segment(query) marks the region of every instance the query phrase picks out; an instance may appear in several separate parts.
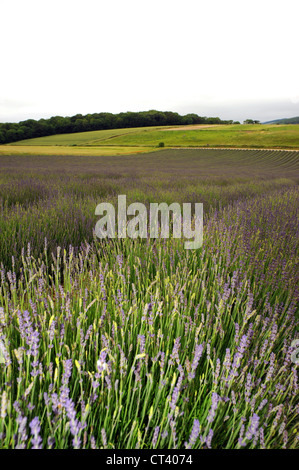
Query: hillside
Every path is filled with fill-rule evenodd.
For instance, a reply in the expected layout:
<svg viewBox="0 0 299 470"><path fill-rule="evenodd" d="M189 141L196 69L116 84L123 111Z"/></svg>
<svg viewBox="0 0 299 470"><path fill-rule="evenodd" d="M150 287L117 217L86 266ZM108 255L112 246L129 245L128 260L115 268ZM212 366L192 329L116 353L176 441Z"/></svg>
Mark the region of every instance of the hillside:
<svg viewBox="0 0 299 470"><path fill-rule="evenodd" d="M271 125L203 125L169 126L117 129L54 135L50 136L24 140L15 143L0 146L0 155L83 155L87 156L92 155L121 155L146 152L159 149L161 143L166 148L186 148L207 147L280 149L299 149L299 125Z"/></svg>
<svg viewBox="0 0 299 470"><path fill-rule="evenodd" d="M279 119L272 121L265 122L264 124L299 124L299 116L297 116L297 117L281 119Z"/></svg>

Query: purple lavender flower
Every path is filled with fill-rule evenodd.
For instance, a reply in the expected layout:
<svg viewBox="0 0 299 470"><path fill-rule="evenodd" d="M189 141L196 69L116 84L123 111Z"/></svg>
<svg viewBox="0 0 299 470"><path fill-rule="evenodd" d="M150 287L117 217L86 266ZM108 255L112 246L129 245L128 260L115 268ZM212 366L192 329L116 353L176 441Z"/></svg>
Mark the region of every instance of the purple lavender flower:
<svg viewBox="0 0 299 470"><path fill-rule="evenodd" d="M247 379L245 387L245 401L248 403L250 400L251 391L253 386L252 379L252 377L250 373L247 374Z"/></svg>
<svg viewBox="0 0 299 470"><path fill-rule="evenodd" d="M188 449L192 449L195 444L197 439L200 432L200 424L198 419L194 419L192 430L189 439L189 443L185 442L185 448Z"/></svg>
<svg viewBox="0 0 299 470"><path fill-rule="evenodd" d="M267 399L263 399L258 408L258 411L262 410L267 403L268 401Z"/></svg>
<svg viewBox="0 0 299 470"><path fill-rule="evenodd" d="M203 346L201 343L200 345L196 345L195 349L194 356L191 366L191 371L188 376L189 380L194 379L195 377L195 373L199 362L202 355L203 350Z"/></svg>
<svg viewBox="0 0 299 470"><path fill-rule="evenodd" d="M107 369L106 357L107 355L107 350L102 350L104 351L101 351L99 358L97 362L97 368L99 373L101 373L105 370Z"/></svg>
<svg viewBox="0 0 299 470"><path fill-rule="evenodd" d="M62 384L66 386L68 383L72 373L72 359L68 359L63 361L64 367L64 373L62 377Z"/></svg>
<svg viewBox="0 0 299 470"><path fill-rule="evenodd" d="M179 393L179 388L180 387L176 386L173 391L173 392L170 404L169 405L172 410L175 410L176 406L176 403L178 399Z"/></svg>
<svg viewBox="0 0 299 470"><path fill-rule="evenodd" d="M170 356L169 364L172 365L174 364L174 359L179 365L179 355L180 343L181 337L179 337L175 339L175 341L174 346L172 352Z"/></svg>
<svg viewBox="0 0 299 470"><path fill-rule="evenodd" d="M213 434L214 434L212 429L210 429L208 435L206 437L205 442L207 446L208 449L211 449Z"/></svg>
<svg viewBox="0 0 299 470"><path fill-rule="evenodd" d="M35 449L42 449L42 440L39 434L41 429L40 426L39 418L37 417L35 417L30 423L29 425L31 430L32 438L32 448Z"/></svg>
<svg viewBox="0 0 299 470"><path fill-rule="evenodd" d="M207 421L210 423L212 423L214 419L220 398L217 393L213 392L212 395L212 403L211 408L207 417Z"/></svg>
<svg viewBox="0 0 299 470"><path fill-rule="evenodd" d="M158 425L155 429L152 441L152 447L155 448L155 446L156 446L159 434L160 428Z"/></svg>
<svg viewBox="0 0 299 470"><path fill-rule="evenodd" d="M64 406L69 420L70 430L74 438L73 441L73 445L75 449L79 449L81 444L81 440L79 436L79 433L81 429L79 421L76 418L76 414L75 407L73 401L69 398L65 400Z"/></svg>
<svg viewBox="0 0 299 470"><path fill-rule="evenodd" d="M49 331L49 336L50 344L48 346L49 349L52 349L53 348L53 344L52 343L54 338L55 332L56 321L54 320L53 320L50 326Z"/></svg>
<svg viewBox="0 0 299 470"><path fill-rule="evenodd" d="M173 448L176 449L177 447L176 443L177 443L176 427L176 423L174 419L173 419L170 421L171 433L173 441Z"/></svg>
<svg viewBox="0 0 299 470"><path fill-rule="evenodd" d="M247 346L247 335L243 335L240 341L240 343L237 349L237 353L235 353L231 370L228 379L229 382L234 376L235 378L238 374L237 370L240 367L241 361Z"/></svg>
<svg viewBox="0 0 299 470"><path fill-rule="evenodd" d="M28 437L27 435L26 426L27 422L27 418L20 415L17 417L18 427L18 443L17 448L20 449L25 448L25 442L26 442Z"/></svg>
<svg viewBox="0 0 299 470"><path fill-rule="evenodd" d="M258 430L259 421L260 419L258 415L254 413L250 421L249 427L246 433L245 437L247 440L251 440L256 434Z"/></svg>
<svg viewBox="0 0 299 470"><path fill-rule="evenodd" d="M275 364L275 354L272 352L270 356L270 363L266 377L265 382L268 382L271 378L274 372Z"/></svg>
<svg viewBox="0 0 299 470"><path fill-rule="evenodd" d="M102 440L104 448L107 448L107 438L106 433L104 428L102 428L101 432L102 438Z"/></svg>
<svg viewBox="0 0 299 470"><path fill-rule="evenodd" d="M244 447L246 444L244 440L243 441L244 430L245 432L245 427L244 422L241 426L239 434L238 443L238 444L240 447Z"/></svg>
<svg viewBox="0 0 299 470"><path fill-rule="evenodd" d="M140 354L143 354L145 351L145 336L143 335L138 335L138 338L140 342Z"/></svg>

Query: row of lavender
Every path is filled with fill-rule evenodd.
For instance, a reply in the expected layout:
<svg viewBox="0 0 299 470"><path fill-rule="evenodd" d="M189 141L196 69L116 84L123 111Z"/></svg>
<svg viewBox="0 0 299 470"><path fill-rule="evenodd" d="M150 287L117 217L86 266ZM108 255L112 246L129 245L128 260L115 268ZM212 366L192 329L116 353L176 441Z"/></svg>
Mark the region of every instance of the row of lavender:
<svg viewBox="0 0 299 470"><path fill-rule="evenodd" d="M39 172L26 174L26 172L13 176L0 173L0 260L6 268L12 268L12 257L14 257L14 268L19 271L21 264L21 251L30 242L33 256L38 257L44 250L46 237L48 257L59 246L66 248L70 245L78 248L83 241L92 242L94 229L98 218L95 214L95 209L99 202L111 202L117 207L117 196L122 193L127 196L128 205L133 202L142 202L148 207L150 202L183 203L187 202L194 203L201 202L204 206L204 217L208 216L215 208L225 207L235 201L240 201L259 194L265 194L288 187L293 187L294 183L291 179L283 177L261 178L254 180L248 176L212 176L208 177L195 175L185 177L180 175L140 176L135 178L105 174L106 180L102 176L55 174L51 168L49 174L44 175Z"/></svg>
<svg viewBox="0 0 299 470"><path fill-rule="evenodd" d="M21 263L19 272L1 270L0 313L0 339L4 346L3 362L0 366L0 446L4 448L298 448L298 377L293 345L298 336L298 189L289 188L238 201L212 213L205 224L203 248L196 251L186 251L179 240L161 240L156 242L124 240L86 244L79 249L57 249L50 257L47 249L39 259L31 255L31 245L12 264Z"/></svg>

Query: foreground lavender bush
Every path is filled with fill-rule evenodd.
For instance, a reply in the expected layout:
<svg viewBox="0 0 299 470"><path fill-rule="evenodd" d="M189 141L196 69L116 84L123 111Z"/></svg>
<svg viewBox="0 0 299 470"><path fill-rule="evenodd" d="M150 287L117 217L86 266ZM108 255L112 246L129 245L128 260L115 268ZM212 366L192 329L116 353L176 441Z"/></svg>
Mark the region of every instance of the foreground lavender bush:
<svg viewBox="0 0 299 470"><path fill-rule="evenodd" d="M0 313L0 338L4 347L0 381L1 410L0 442L3 448L298 448L298 389L297 366L292 360L292 341L298 337L298 264L297 251L298 229L298 189L291 188L237 201L211 214L205 224L203 248L192 252L184 250L179 240L142 241L118 240L87 244L77 252L71 247L66 250L58 248L51 258L47 250L38 258L32 256L30 244L19 259L21 267L19 272L1 270Z"/></svg>

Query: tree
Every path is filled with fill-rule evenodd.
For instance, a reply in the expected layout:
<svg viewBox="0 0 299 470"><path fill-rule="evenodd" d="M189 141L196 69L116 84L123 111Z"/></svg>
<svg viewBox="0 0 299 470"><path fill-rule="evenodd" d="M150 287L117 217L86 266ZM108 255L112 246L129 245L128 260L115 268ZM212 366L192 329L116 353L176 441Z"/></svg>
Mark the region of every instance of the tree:
<svg viewBox="0 0 299 470"><path fill-rule="evenodd" d="M248 120L243 121L243 124L260 124L260 121L258 120L246 119Z"/></svg>

